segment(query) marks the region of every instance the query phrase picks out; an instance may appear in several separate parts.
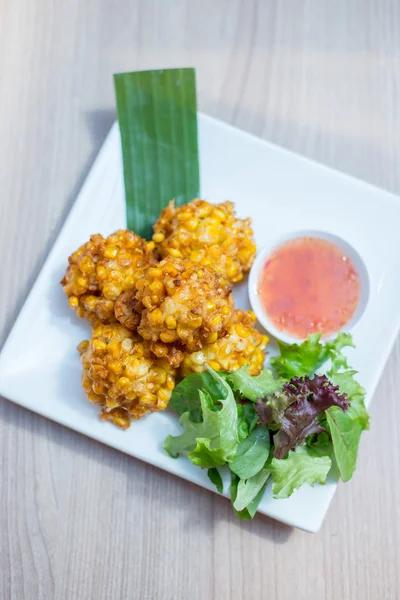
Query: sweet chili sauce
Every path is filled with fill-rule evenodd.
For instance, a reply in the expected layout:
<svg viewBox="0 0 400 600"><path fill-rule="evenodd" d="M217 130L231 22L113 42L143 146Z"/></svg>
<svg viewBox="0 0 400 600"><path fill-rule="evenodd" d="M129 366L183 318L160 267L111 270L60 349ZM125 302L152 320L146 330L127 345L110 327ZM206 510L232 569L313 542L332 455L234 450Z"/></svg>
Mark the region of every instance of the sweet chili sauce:
<svg viewBox="0 0 400 600"><path fill-rule="evenodd" d="M350 259L341 248L329 241L315 237L301 237L289 241L277 248L266 261L260 275L258 290L261 302L269 318L277 329L297 338L306 338L308 334L318 332L325 336L336 332L345 326L355 313L360 297L360 278Z"/></svg>

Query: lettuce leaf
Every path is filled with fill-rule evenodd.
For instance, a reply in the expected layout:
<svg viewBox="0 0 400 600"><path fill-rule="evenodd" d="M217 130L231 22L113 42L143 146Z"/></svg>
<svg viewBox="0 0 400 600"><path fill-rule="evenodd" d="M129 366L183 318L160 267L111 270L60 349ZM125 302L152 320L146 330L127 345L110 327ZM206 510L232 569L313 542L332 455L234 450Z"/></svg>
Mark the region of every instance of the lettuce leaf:
<svg viewBox="0 0 400 600"><path fill-rule="evenodd" d="M240 480L238 476L232 472L231 475L231 486L230 490L231 498L232 503L234 512L237 517L242 520L251 520L254 516L256 512L264 494L265 490L265 485L261 488L257 494L246 507L240 511L237 511L234 506L237 496L238 491L238 487Z"/></svg>
<svg viewBox="0 0 400 600"><path fill-rule="evenodd" d="M329 430L331 435L335 458L342 480L346 482L351 479L353 473L356 467L358 448L361 435L363 428L359 421L353 419L338 408L331 408L326 413Z"/></svg>
<svg viewBox="0 0 400 600"><path fill-rule="evenodd" d="M184 378L174 389L169 403L169 407L176 411L180 416L189 411L190 420L198 423L202 421L202 414L199 391L207 392L214 401L224 396L226 390L217 379L213 376L211 372L205 371L204 372L191 374Z"/></svg>
<svg viewBox="0 0 400 600"><path fill-rule="evenodd" d="M327 424L331 435L335 459L341 476L342 480L346 482L351 478L356 466L357 457L359 444L362 431L369 428L369 416L364 403L365 391L355 378L356 371L351 370L335 373L333 366L330 372L332 381L339 386L340 390L346 393L347 397L350 402L349 408L345 413L338 408L333 407L326 411Z"/></svg>
<svg viewBox="0 0 400 600"><path fill-rule="evenodd" d="M229 456L224 446L211 448L212 442L210 438L198 438L196 440L196 446L194 450L188 453L188 457L194 465L202 468L223 466L226 462Z"/></svg>
<svg viewBox="0 0 400 600"><path fill-rule="evenodd" d="M211 467L213 468L209 468L207 474L210 480L216 487L217 491L221 494L223 493L223 482L220 474L217 468L215 467Z"/></svg>
<svg viewBox="0 0 400 600"><path fill-rule="evenodd" d="M220 410L215 410L215 405L207 392L199 391L202 421L194 424L189 417L189 412L183 414L180 421L185 430L180 436L168 436L164 443L164 448L171 456L176 457L181 453L186 451L193 464L205 468L220 466L233 457L239 444L238 433L238 414L235 399L231 388L217 372L209 368L209 372L220 385L223 391L218 401L221 406Z"/></svg>
<svg viewBox="0 0 400 600"><path fill-rule="evenodd" d="M275 446L274 457L280 459L284 458L290 450L304 443L309 436L325 431L317 417L327 409L333 406L339 407L343 410L347 410L349 406L346 394L338 394L339 388L332 383L325 375L316 375L312 378L307 376L303 378L295 377L285 384L282 390L269 397L267 401L258 400L256 409L261 422L279 431L274 438Z"/></svg>
<svg viewBox="0 0 400 600"><path fill-rule="evenodd" d="M235 456L229 465L230 469L243 480L247 480L253 477L262 469L268 458L270 447L270 433L267 427L260 425L254 429L250 435L239 443Z"/></svg>
<svg viewBox="0 0 400 600"><path fill-rule="evenodd" d="M240 396L249 400L256 402L258 398L271 394L282 387L284 380L280 379L275 379L273 372L269 369L265 368L258 376L251 376L248 371L248 365L245 365L236 371L227 375L227 380L232 387L234 391L238 392Z"/></svg>
<svg viewBox="0 0 400 600"><path fill-rule="evenodd" d="M236 497L233 503L234 509L240 513L243 509L252 511L252 506L249 510L249 505L257 498L259 494L265 490L265 485L267 480L270 475L270 471L266 469L262 469L250 478L246 480L239 479ZM262 497L262 493L258 500L258 504Z"/></svg>
<svg viewBox="0 0 400 600"><path fill-rule="evenodd" d="M279 459L273 458L269 467L273 482L272 489L274 498L279 499L288 498L295 490L300 488L305 482L312 486L316 483L324 483L332 464L331 459L327 456L321 456L311 448L307 446L300 446L294 451L290 451L287 457L283 459Z"/></svg>
<svg viewBox="0 0 400 600"><path fill-rule="evenodd" d="M256 413L255 405L249 401L245 403L237 403L238 417L238 431L239 441L245 438L253 431L257 424L259 419Z"/></svg>
<svg viewBox="0 0 400 600"><path fill-rule="evenodd" d="M351 335L340 332L333 342L321 343L321 334L314 334L310 335L307 340L300 344L288 344L278 341L280 355L276 357L271 358L270 363L277 372L279 376L285 379L290 379L295 376L300 377L313 375L325 363L330 359L335 363L335 370L338 370L339 366L347 366L346 358L341 351L345 346L353 346Z"/></svg>
<svg viewBox="0 0 400 600"><path fill-rule="evenodd" d="M180 454L194 450L196 446L196 438L198 434L198 428L197 424L192 422L189 417L189 413L187 412L182 415L180 419L180 424L183 429L183 433L178 436L174 436L168 435L164 442L164 449L171 458L177 458Z"/></svg>

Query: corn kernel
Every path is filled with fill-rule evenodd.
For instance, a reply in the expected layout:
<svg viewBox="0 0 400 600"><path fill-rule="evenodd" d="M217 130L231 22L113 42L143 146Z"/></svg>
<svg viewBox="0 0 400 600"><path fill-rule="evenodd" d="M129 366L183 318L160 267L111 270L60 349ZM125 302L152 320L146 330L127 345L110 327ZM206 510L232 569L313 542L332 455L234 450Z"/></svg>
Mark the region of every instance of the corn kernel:
<svg viewBox="0 0 400 600"><path fill-rule="evenodd" d="M155 243L161 243L165 238L164 234L159 232L160 233L155 233L152 238Z"/></svg>
<svg viewBox="0 0 400 600"><path fill-rule="evenodd" d="M158 279L162 277L162 270L158 268L154 267L153 268L149 268L147 272L148 276L153 279Z"/></svg>
<svg viewBox="0 0 400 600"><path fill-rule="evenodd" d="M129 378L125 377L120 377L116 383L116 385L120 390L124 390L126 388L130 385L130 381Z"/></svg>
<svg viewBox="0 0 400 600"><path fill-rule="evenodd" d="M176 320L172 315L168 315L165 319L165 323L168 329L175 329L177 324Z"/></svg>
<svg viewBox="0 0 400 600"><path fill-rule="evenodd" d="M157 308L148 313L148 318L152 326L158 326L163 324L164 317L162 311Z"/></svg>
<svg viewBox="0 0 400 600"><path fill-rule="evenodd" d="M158 294L160 295L164 293L165 290L164 285L161 281L157 280L155 281L154 281L150 284L149 288L153 293Z"/></svg>
<svg viewBox="0 0 400 600"><path fill-rule="evenodd" d="M117 375L119 375L122 371L122 364L118 361L111 361L108 365L109 370L113 373Z"/></svg>
<svg viewBox="0 0 400 600"><path fill-rule="evenodd" d="M187 210L179 212L178 211L177 217L178 221L186 221L191 218L191 213Z"/></svg>
<svg viewBox="0 0 400 600"><path fill-rule="evenodd" d="M109 259L115 258L118 253L118 248L114 246L108 246L104 251L104 256Z"/></svg>
<svg viewBox="0 0 400 600"><path fill-rule="evenodd" d="M190 258L190 261L195 263L199 263L203 257L203 253L199 251L192 251L189 258Z"/></svg>
<svg viewBox="0 0 400 600"><path fill-rule="evenodd" d="M159 368L161 369L154 368L153 371L152 378L154 382L161 385L165 383L167 376L167 375L164 369Z"/></svg>
<svg viewBox="0 0 400 600"><path fill-rule="evenodd" d="M196 329L202 326L203 321L202 317L194 315L191 313L187 313L185 320L184 318L185 325L186 325L191 329Z"/></svg>
<svg viewBox="0 0 400 600"><path fill-rule="evenodd" d="M128 414L124 415L119 412L117 413L112 415L113 422L119 427L125 429L129 428L130 426L130 419Z"/></svg>
<svg viewBox="0 0 400 600"><path fill-rule="evenodd" d="M80 263L79 265L80 269L83 273L90 274L94 272L95 270L95 266L93 262L89 257L85 257Z"/></svg>
<svg viewBox="0 0 400 600"><path fill-rule="evenodd" d="M92 311L95 309L96 305L98 302L98 298L94 296L89 296L85 298L84 302L85 308Z"/></svg>
<svg viewBox="0 0 400 600"><path fill-rule="evenodd" d="M239 324L236 325L235 329L237 334L241 337L246 339L250 336L251 330L250 330L239 323Z"/></svg>
<svg viewBox="0 0 400 600"><path fill-rule="evenodd" d="M84 340L79 344L77 348L81 355L82 354L87 350L87 349L89 345L89 341L88 340Z"/></svg>
<svg viewBox="0 0 400 600"><path fill-rule="evenodd" d="M150 251L154 250L155 246L155 245L154 241L150 241L152 242L148 242L146 246L147 250Z"/></svg>
<svg viewBox="0 0 400 600"><path fill-rule="evenodd" d="M117 342L110 342L112 343L108 344L108 352L110 353L113 358L118 358L120 354L120 350L119 346Z"/></svg>
<svg viewBox="0 0 400 600"><path fill-rule="evenodd" d="M213 211L213 217L218 220L223 221L226 217L225 213L220 209L219 208L215 208Z"/></svg>
<svg viewBox="0 0 400 600"><path fill-rule="evenodd" d="M151 309L153 306L150 296L144 296L142 300L142 304L146 307L145 308Z"/></svg>
<svg viewBox="0 0 400 600"><path fill-rule="evenodd" d="M180 325L178 325L177 329L177 333L180 339L184 340L182 341L187 341L192 335L191 331L187 329L187 328Z"/></svg>
<svg viewBox="0 0 400 600"><path fill-rule="evenodd" d="M220 368L220 366L218 362L214 361L210 360L212 361L208 361L208 365L213 369L215 370L219 370Z"/></svg>
<svg viewBox="0 0 400 600"><path fill-rule="evenodd" d="M77 280L78 285L86 289L88 282L87 278L83 277L79 277Z"/></svg>
<svg viewBox="0 0 400 600"><path fill-rule="evenodd" d="M207 343L211 344L215 342L218 338L218 333L216 332L212 332L214 333L209 334L206 339Z"/></svg>
<svg viewBox="0 0 400 600"><path fill-rule="evenodd" d="M168 347L165 345L161 343L156 343L151 346L151 348L152 352L159 358L166 356L168 353Z"/></svg>
<svg viewBox="0 0 400 600"><path fill-rule="evenodd" d="M198 226L198 221L194 218L192 218L188 220L187 221L185 224L185 228L189 230L190 231L194 231L196 230Z"/></svg>
<svg viewBox="0 0 400 600"><path fill-rule="evenodd" d="M139 291L143 289L148 283L148 282L146 279L142 278L135 282L135 288Z"/></svg>
<svg viewBox="0 0 400 600"><path fill-rule="evenodd" d="M168 254L171 256L178 258L180 258L182 257L182 253L178 250L174 248L169 248L168 250Z"/></svg>
<svg viewBox="0 0 400 600"><path fill-rule="evenodd" d="M107 348L107 344L101 340L94 339L96 340L93 341L93 345L96 350L101 351L105 350Z"/></svg>
<svg viewBox="0 0 400 600"><path fill-rule="evenodd" d="M175 331L168 330L170 331L164 331L160 333L160 338L162 342L167 343L171 343L177 340L177 335Z"/></svg>
<svg viewBox="0 0 400 600"><path fill-rule="evenodd" d="M148 405L154 405L156 401L156 397L154 394L148 393L146 393L142 395L140 399L141 404Z"/></svg>
<svg viewBox="0 0 400 600"><path fill-rule="evenodd" d="M70 296L68 300L68 302L71 308L76 309L79 305L79 301L77 297L75 296Z"/></svg>
<svg viewBox="0 0 400 600"><path fill-rule="evenodd" d="M163 388L161 388L157 393L157 397L163 402L168 403L168 402L170 399L171 395L171 391Z"/></svg>
<svg viewBox="0 0 400 600"><path fill-rule="evenodd" d="M107 277L107 273L106 269L102 266L98 266L96 270L96 275L99 280L103 280Z"/></svg>
<svg viewBox="0 0 400 600"><path fill-rule="evenodd" d="M175 386L175 381L173 376L169 374L167 376L167 380L165 384L165 387L169 390L173 390Z"/></svg>

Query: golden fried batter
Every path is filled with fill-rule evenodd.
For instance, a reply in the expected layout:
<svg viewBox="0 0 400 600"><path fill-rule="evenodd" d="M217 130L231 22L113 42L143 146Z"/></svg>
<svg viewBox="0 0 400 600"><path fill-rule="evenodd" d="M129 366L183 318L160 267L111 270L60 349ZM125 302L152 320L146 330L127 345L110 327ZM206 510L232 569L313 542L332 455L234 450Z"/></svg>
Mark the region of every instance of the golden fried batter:
<svg viewBox="0 0 400 600"><path fill-rule="evenodd" d="M263 351L268 343L268 337L263 335L254 328L256 317L252 311L236 310L229 324L227 334L214 343L203 346L202 350L194 353L186 353L181 369L182 375L185 376L192 372L201 372L205 370L206 363L216 370L235 371L245 364L249 364L249 374L254 375L259 374L263 366L265 356Z"/></svg>
<svg viewBox="0 0 400 600"><path fill-rule="evenodd" d="M130 290L123 293L117 300L115 304L115 316L118 321L128 329L136 331L138 327L144 307L142 303L136 298L137 290ZM150 349L155 356L159 358L164 358L173 368L179 368L184 356L184 347L176 341L174 344L168 343L164 343L159 341L155 342L151 341L149 345Z"/></svg>
<svg viewBox="0 0 400 600"><path fill-rule="evenodd" d="M192 351L200 349L204 343L212 343L225 333L226 326L233 313L233 297L231 291L221 284L221 279L211 268L197 265L188 260L169 256L153 267L147 269L143 277L136 282L136 297L144 306L138 331L144 339L165 344L182 344Z"/></svg>
<svg viewBox="0 0 400 600"><path fill-rule="evenodd" d="M83 368L83 387L90 401L102 407L100 415L102 419L110 420L120 427L128 429L131 419L138 419L149 413L165 409L175 386L175 370L163 359L157 359L150 351L148 343L121 325L113 323L96 325L90 342L83 342L79 346Z"/></svg>
<svg viewBox="0 0 400 600"><path fill-rule="evenodd" d="M144 268L157 263L154 251L154 242L147 242L132 232L125 230L120 230L106 238L98 234L91 236L90 240L69 257L69 265L66 274L61 282L65 292L68 296L70 305L80 317L89 319L93 323L115 321L114 312L115 301L122 292L135 287L135 283L142 274Z"/></svg>
<svg viewBox="0 0 400 600"><path fill-rule="evenodd" d="M155 225L153 239L163 257L170 256L188 258L193 262L202 266L212 266L226 281L227 285L232 285L242 280L245 273L250 270L255 256L256 248L250 219L240 219L236 217L233 203L227 202L215 205L199 199L195 199L188 204L181 207L175 208L173 201L164 209Z"/></svg>

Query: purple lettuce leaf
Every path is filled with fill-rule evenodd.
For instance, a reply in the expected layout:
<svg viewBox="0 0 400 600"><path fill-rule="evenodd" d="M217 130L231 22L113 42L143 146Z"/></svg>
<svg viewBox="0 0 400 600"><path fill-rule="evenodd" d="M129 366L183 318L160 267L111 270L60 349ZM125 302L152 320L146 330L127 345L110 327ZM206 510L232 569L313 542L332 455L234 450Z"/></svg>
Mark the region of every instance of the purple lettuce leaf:
<svg viewBox="0 0 400 600"><path fill-rule="evenodd" d="M294 377L284 385L283 389L270 396L266 400L258 399L256 406L256 410L260 423L278 431L274 438L275 444L274 458L281 459L286 457L289 451L305 443L307 437L325 431L317 417L326 410L333 406L337 406L345 412L349 406L346 394L338 394L339 388L332 383L325 375L320 376L316 375L312 378L306 376L302 378Z"/></svg>

